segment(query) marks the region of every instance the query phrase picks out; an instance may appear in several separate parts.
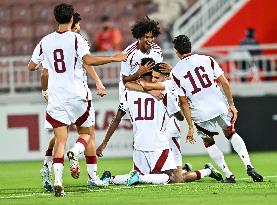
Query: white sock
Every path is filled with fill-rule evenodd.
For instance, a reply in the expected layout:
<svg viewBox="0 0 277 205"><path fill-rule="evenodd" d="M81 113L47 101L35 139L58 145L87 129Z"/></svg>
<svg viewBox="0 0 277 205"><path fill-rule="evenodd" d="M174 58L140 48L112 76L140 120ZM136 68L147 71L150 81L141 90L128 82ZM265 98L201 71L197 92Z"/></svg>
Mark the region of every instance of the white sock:
<svg viewBox="0 0 277 205"><path fill-rule="evenodd" d="M129 174L124 174L126 175L117 175L111 178L111 183L118 185L125 185L127 184L127 180L128 180L130 176Z"/></svg>
<svg viewBox="0 0 277 205"><path fill-rule="evenodd" d="M247 169L247 165L251 165L249 166L253 167L251 163L249 155L247 149L243 140L236 132L231 138L230 141L234 149L237 153L241 159L244 164L245 168L246 169Z"/></svg>
<svg viewBox="0 0 277 205"><path fill-rule="evenodd" d="M97 168L97 164L87 164L87 170L89 177L91 180L95 180L96 178Z"/></svg>
<svg viewBox="0 0 277 205"><path fill-rule="evenodd" d="M53 165L55 180L54 185L62 185L62 178L64 166L62 163L54 163Z"/></svg>
<svg viewBox="0 0 277 205"><path fill-rule="evenodd" d="M209 176L211 174L211 170L207 168L208 169L197 170L200 172L201 176L201 178L203 178Z"/></svg>
<svg viewBox="0 0 277 205"><path fill-rule="evenodd" d="M78 142L76 142L71 150L77 157L78 155L83 153L85 149L85 147L82 143Z"/></svg>
<svg viewBox="0 0 277 205"><path fill-rule="evenodd" d="M49 170L51 170L53 162L53 156L45 156L44 159L44 166L46 164Z"/></svg>
<svg viewBox="0 0 277 205"><path fill-rule="evenodd" d="M232 174L229 169L224 159L223 153L219 149L215 144L211 146L206 148L209 154L212 159L217 165L219 167L226 177L230 177L231 174L232 176Z"/></svg>
<svg viewBox="0 0 277 205"><path fill-rule="evenodd" d="M144 175L140 175L139 177L140 179L138 180L142 183L155 184L164 184L169 182L169 176L166 174L146 174Z"/></svg>

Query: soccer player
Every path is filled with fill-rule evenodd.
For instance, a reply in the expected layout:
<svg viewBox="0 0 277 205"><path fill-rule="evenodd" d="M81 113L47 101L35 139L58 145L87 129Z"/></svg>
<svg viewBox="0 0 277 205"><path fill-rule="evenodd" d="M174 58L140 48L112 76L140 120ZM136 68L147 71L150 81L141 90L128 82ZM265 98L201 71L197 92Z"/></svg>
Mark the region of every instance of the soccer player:
<svg viewBox="0 0 277 205"><path fill-rule="evenodd" d="M50 140L46 151L45 154L43 166L40 172L42 179L43 186L47 191L52 192L53 190L52 182L51 171L53 160L53 158L52 153L55 142L55 137L53 136ZM93 66L88 66L84 64L84 68L83 72L84 82L87 82L87 78L86 71L88 72L89 76L95 80L96 81L97 95L102 96L106 95L106 91L100 79L95 70ZM42 70L41 76L41 80L42 94L45 99L48 100L48 70L46 66L44 66L44 63L42 62L43 67L44 67L46 67ZM73 23L71 27L71 31L74 32L79 33L80 31L80 22L81 18L79 13L76 12L73 16ZM75 171L74 169L72 174L73 178L78 178L80 173L80 170ZM88 170L90 166L94 166L95 167L94 171L96 176L97 167L96 164L96 160L94 160L95 164L96 165L87 164L87 166ZM46 129L52 130L53 128L46 120ZM89 158L87 148L86 148L84 152L86 157ZM94 185L101 185L100 181L95 180ZM90 146L95 150L95 145ZM94 143L94 139L89 142ZM93 185L93 183L89 183L89 185ZM82 60L78 59L79 60L82 64ZM93 156L97 156L95 154L94 152ZM93 176L95 178L94 173ZM91 180L88 181L91 182Z"/></svg>
<svg viewBox="0 0 277 205"><path fill-rule="evenodd" d="M130 178L125 178L129 176L123 175L115 176L111 181L118 184L126 182L130 186L140 182L147 183L162 184L170 182L172 183L177 182L186 182L193 181L205 176L212 176L219 180L222 179L221 175L209 164L205 169L193 172L188 172L182 176L182 179L178 179L175 174L176 168L175 162L170 148L168 139L166 135L166 127L170 116L173 115L179 120L183 120L183 116L181 115L180 110L175 97L170 92L166 92L162 102L145 92L141 92L130 90L126 90L122 100L122 103L119 108L119 112L122 116L128 111L130 114L133 126L134 138L133 163L134 161L133 170L134 170L131 174ZM152 76L151 72L142 75L145 80L151 81Z"/></svg>
<svg viewBox="0 0 277 205"><path fill-rule="evenodd" d="M77 62L78 58L82 59L85 64L90 65L98 65L126 60L127 56L125 53L120 53L113 56L101 57L95 57L90 54L88 44L81 35L70 31L73 21L74 8L68 4L62 3L54 7L54 15L56 20L59 25L58 31L47 35L39 42L34 51L31 59L28 65L28 69L32 71L36 70L41 62L45 60L49 72L48 87L49 95L46 116L46 120L53 126L55 139L53 162L53 166L55 178L54 186L55 196L60 197L65 195L62 181L64 148L68 132L68 126L72 124L76 124L79 135L77 142L73 148L68 154L70 161L71 168L77 168L78 164L78 154L84 151L90 141L92 132L94 135L94 130L93 126L95 119L94 111L91 102L91 97L86 86L83 81L82 68ZM92 158L88 161L95 161Z"/></svg>
<svg viewBox="0 0 277 205"><path fill-rule="evenodd" d="M216 123L222 128L225 136L231 143L234 149L241 159L249 176L251 176L254 182L259 182L263 181L263 177L256 172L250 160L250 158L244 142L234 128L234 124L237 118L237 110L234 103L231 90L228 82L224 75L224 73L216 61L212 58L208 56L195 54L191 54L191 43L189 38L184 35L178 35L173 42L177 56L181 59L172 70L171 75L171 80L179 95L180 105L188 124L189 128L186 140L192 143L196 142L193 136L193 121L197 129L197 133L202 137L205 146L210 156L226 176L225 182L236 183L235 178L233 174L229 169L224 159L223 153L220 150L216 145L213 137L219 133L216 130ZM219 85L223 88L224 95L221 91Z"/></svg>

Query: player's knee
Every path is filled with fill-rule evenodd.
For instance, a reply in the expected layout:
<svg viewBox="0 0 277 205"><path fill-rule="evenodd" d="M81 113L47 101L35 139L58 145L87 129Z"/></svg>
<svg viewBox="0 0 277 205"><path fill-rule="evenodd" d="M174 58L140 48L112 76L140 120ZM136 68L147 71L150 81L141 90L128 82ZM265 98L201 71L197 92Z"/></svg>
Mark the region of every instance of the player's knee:
<svg viewBox="0 0 277 205"><path fill-rule="evenodd" d="M232 137L236 132L234 128L230 126L230 127L227 128L223 130L225 136L229 141Z"/></svg>

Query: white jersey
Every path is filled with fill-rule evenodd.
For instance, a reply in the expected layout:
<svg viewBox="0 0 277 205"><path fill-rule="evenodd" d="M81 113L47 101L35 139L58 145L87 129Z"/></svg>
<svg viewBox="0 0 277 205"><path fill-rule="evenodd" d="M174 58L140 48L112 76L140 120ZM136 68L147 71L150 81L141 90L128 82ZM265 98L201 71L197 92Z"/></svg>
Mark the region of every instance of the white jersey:
<svg viewBox="0 0 277 205"><path fill-rule="evenodd" d="M33 53L32 57L32 61L38 64L42 61L46 61L43 64L47 66L49 75L48 84L48 92L49 90L48 103L51 104L61 104L65 102L80 100L91 100L91 94L89 95L90 91L87 86L87 83L84 79L84 73L82 65L80 61L86 53L90 55L89 46L86 40L79 34L69 31L62 33L54 32L44 37L39 43L36 47Z"/></svg>
<svg viewBox="0 0 277 205"><path fill-rule="evenodd" d="M208 56L203 55L193 54L179 61L176 65L172 70L171 75L171 80L178 93L178 95L187 97L189 104L192 118L195 123L203 122L214 118L222 114L228 114L228 106L226 99L216 82L217 78L224 73L217 63L214 59Z"/></svg>
<svg viewBox="0 0 277 205"><path fill-rule="evenodd" d="M142 53L139 48L139 42L137 41L127 47L124 51L128 56L127 60L126 61L121 63L120 79L119 86L119 99L121 99L121 94L125 91L125 87L122 81L122 75L127 76L133 75L135 73L139 70L139 66L141 63L141 59L146 58L151 58L156 62L154 63L159 63L163 62L163 57L161 48L157 45L158 44L153 43L151 49L146 53Z"/></svg>
<svg viewBox="0 0 277 205"><path fill-rule="evenodd" d="M169 116L179 111L180 109L174 98L172 97L170 93L165 94L164 99L159 101L147 93L134 91L130 90L126 90L125 92L119 108L120 109L126 112L129 111L131 117L131 121L133 125L134 139L134 147L136 150L147 151L156 151L160 150L169 149L169 143L165 132L166 126L168 122Z"/></svg>

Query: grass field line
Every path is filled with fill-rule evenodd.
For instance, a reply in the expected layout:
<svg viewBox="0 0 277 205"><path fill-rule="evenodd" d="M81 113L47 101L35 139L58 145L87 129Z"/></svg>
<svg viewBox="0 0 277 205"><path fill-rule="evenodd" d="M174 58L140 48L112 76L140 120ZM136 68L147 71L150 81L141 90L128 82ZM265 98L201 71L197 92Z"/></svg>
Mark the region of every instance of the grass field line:
<svg viewBox="0 0 277 205"><path fill-rule="evenodd" d="M73 194L77 194L87 192L95 192L110 191L114 191L126 189L131 189L144 188L161 186L162 185L158 185L150 184L148 185L130 186L113 187L109 188L92 189L83 191L79 191L69 192L71 191L65 192L69 195ZM13 195L5 196L0 196L0 199L8 199L25 198L37 196L50 196L54 194L50 193L36 193L30 194ZM176 186L184 185L184 183L176 183L174 184L166 184L162 186ZM235 179L238 181L247 180L252 180L251 178L247 177L243 178L239 178ZM267 179L272 178L277 178L277 175L273 176L265 176L263 177ZM189 182L192 183L198 183L196 182Z"/></svg>

